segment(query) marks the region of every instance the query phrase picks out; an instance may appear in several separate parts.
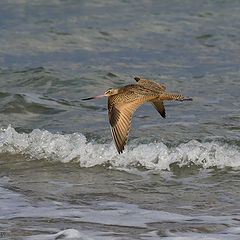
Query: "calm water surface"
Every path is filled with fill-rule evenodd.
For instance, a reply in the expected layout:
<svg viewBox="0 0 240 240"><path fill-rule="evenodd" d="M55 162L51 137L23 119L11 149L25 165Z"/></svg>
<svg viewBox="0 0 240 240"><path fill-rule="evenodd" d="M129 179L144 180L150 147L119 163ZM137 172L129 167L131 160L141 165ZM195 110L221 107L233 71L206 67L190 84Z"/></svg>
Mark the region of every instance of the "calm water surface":
<svg viewBox="0 0 240 240"><path fill-rule="evenodd" d="M240 238L240 81L240 14L240 3L236 1L177 1L129 1L111 0L95 1L60 0L45 1L15 0L1 0L0 8L0 239L117 239L171 239L175 240L224 239L236 240ZM146 103L138 109L134 115L128 143L123 154L119 156L113 144L108 122L106 99L84 102L82 98L100 94L110 87L120 87L134 82L134 76L144 77L166 85L168 92L178 93L195 98L193 102L165 102L167 118L163 120L150 104Z"/></svg>

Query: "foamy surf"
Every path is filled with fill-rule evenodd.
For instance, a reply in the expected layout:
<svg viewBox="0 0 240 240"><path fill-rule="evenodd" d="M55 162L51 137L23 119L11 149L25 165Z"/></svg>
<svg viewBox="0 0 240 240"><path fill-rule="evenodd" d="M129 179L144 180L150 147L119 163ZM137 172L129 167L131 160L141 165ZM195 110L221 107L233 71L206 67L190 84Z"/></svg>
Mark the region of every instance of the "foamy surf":
<svg viewBox="0 0 240 240"><path fill-rule="evenodd" d="M17 132L9 125L7 129L1 129L0 134L0 153L21 154L32 160L45 159L49 161L59 161L65 163L73 161L79 163L81 167L92 167L98 165L105 165L109 167L122 168L143 167L150 170L159 170L170 169L170 165L174 163L181 167L193 164L206 168L215 167L222 168L227 167L240 168L240 152L238 146L232 146L228 144L219 142L200 142L193 139L187 143L183 143L175 147L169 147L161 142L157 142L146 144L134 144L129 143L122 155L118 154L113 143L105 144L94 142L89 142L84 135L80 133L68 134L64 135L60 134L54 134L46 130L35 129L30 134Z"/></svg>
<svg viewBox="0 0 240 240"><path fill-rule="evenodd" d="M82 234L77 230L73 229L68 229L61 231L55 234L35 235L32 237L28 237L27 240L55 240L60 239L65 240L63 239L82 240L93 240L93 239L86 236Z"/></svg>

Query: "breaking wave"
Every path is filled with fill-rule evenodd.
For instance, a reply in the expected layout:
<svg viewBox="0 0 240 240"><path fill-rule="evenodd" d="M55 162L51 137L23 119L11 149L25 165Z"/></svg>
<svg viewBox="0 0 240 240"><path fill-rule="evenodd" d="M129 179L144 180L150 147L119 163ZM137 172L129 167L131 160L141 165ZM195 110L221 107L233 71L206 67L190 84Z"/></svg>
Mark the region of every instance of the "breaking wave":
<svg viewBox="0 0 240 240"><path fill-rule="evenodd" d="M159 170L170 169L170 165L174 163L181 167L193 164L200 166L204 168L216 167L220 168L227 167L240 168L240 150L238 146L230 145L226 143L216 142L200 142L196 140L192 140L187 143L183 143L174 147L169 147L161 142L157 142L146 144L136 144L128 143L127 147L123 154L118 154L113 143L103 144L91 141L89 142L84 135L80 133L68 134L54 134L46 130L35 129L30 133L17 133L14 128L8 125L8 129L0 129L0 153L20 154L24 155L27 159L37 160L38 159L45 159L49 161L59 161L64 163L73 162L78 162L81 167L92 167L98 165L103 165L115 168L120 168L143 167L150 170Z"/></svg>

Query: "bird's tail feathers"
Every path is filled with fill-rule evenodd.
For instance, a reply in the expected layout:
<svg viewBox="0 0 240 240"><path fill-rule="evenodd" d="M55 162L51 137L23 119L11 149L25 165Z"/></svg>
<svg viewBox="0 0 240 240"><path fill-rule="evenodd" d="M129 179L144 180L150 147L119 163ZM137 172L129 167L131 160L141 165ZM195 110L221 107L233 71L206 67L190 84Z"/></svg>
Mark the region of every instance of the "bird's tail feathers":
<svg viewBox="0 0 240 240"><path fill-rule="evenodd" d="M167 100L172 101L170 100L183 101L190 101L194 100L192 98L188 98L184 97L183 96L178 94L173 94L165 93L161 95L161 100Z"/></svg>

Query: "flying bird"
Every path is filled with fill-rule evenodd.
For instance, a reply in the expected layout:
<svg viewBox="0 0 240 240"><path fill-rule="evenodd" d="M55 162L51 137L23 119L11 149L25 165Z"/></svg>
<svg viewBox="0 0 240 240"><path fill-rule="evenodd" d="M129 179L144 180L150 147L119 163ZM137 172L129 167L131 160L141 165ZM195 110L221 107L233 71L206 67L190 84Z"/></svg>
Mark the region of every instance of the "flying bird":
<svg viewBox="0 0 240 240"><path fill-rule="evenodd" d="M87 100L99 98L107 96L108 98L108 112L109 120L111 131L115 145L119 154L123 152L126 143L128 138L132 116L136 109L145 102L151 102L152 104L164 119L166 116L163 100L191 101L193 98L185 98L181 95L177 94L170 94L166 92L166 87L160 84L146 79L135 77L136 83L127 85L118 89L110 88L103 94L93 97L86 98L81 100Z"/></svg>

